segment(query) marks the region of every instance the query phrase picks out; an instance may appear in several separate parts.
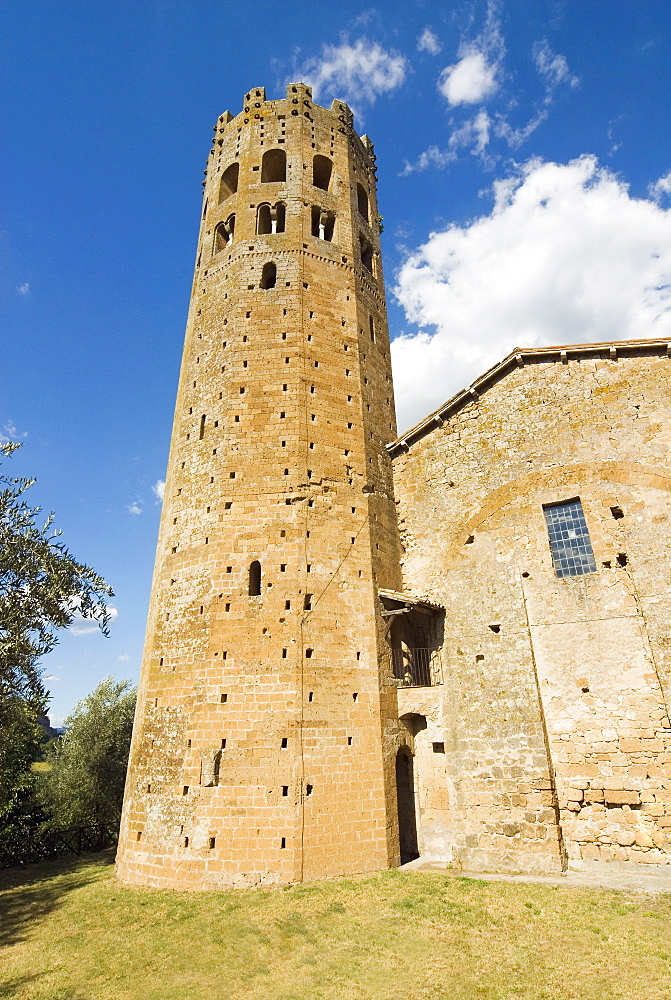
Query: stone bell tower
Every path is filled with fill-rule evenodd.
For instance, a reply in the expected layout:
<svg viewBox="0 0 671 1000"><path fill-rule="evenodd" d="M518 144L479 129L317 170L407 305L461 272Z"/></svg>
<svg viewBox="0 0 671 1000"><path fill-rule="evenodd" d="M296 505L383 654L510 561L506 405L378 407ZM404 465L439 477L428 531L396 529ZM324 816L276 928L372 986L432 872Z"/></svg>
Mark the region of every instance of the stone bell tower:
<svg viewBox="0 0 671 1000"><path fill-rule="evenodd" d="M399 554L387 443L396 435L372 144L354 132L349 107L335 100L330 110L314 104L309 86L292 84L284 100L267 101L263 87L248 92L240 115L219 117L207 165L199 244L176 408L118 857L118 873L125 882L188 889L282 883L383 868L398 862L393 734L397 692L390 682L378 588L400 590Z"/></svg>

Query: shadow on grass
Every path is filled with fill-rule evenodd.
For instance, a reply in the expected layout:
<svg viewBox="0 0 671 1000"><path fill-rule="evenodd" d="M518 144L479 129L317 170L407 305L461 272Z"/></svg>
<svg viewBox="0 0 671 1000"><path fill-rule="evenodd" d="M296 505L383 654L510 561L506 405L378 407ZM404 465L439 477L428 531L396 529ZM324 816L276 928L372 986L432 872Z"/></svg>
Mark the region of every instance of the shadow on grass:
<svg viewBox="0 0 671 1000"><path fill-rule="evenodd" d="M43 973L35 973L37 974L18 976L6 980L0 984L0 998L12 998L21 996L22 992L26 986L39 980L43 975Z"/></svg>
<svg viewBox="0 0 671 1000"><path fill-rule="evenodd" d="M40 980L46 973L35 973L37 974L17 977L7 980L0 984L0 1000L9 1000L9 998L16 998L25 997L25 987ZM88 998L73 990L66 988L56 990L56 992L49 991L47 1000L88 1000Z"/></svg>
<svg viewBox="0 0 671 1000"><path fill-rule="evenodd" d="M86 885L95 879L95 872L90 870L108 867L114 863L115 849L111 849L100 854L42 862L24 867L7 869L0 872L0 946L12 945L24 940L30 927L56 909L70 892ZM0 997L16 995L6 992L8 985L0 986Z"/></svg>

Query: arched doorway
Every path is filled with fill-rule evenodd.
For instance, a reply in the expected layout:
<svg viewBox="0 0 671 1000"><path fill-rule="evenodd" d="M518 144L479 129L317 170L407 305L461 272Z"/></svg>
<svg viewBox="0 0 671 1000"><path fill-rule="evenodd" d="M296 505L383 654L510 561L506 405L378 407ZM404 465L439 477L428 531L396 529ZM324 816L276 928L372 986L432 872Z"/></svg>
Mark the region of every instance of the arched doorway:
<svg viewBox="0 0 671 1000"><path fill-rule="evenodd" d="M407 747L401 747L398 751L396 757L396 779L398 814L400 850L400 862L404 864L419 857L415 805L413 758Z"/></svg>

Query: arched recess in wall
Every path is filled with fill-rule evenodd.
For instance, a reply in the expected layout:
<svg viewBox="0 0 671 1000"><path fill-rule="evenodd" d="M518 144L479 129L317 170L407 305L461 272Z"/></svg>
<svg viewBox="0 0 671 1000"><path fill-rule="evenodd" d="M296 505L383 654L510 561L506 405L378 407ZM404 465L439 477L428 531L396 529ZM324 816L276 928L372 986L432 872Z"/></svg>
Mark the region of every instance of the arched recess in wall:
<svg viewBox="0 0 671 1000"><path fill-rule="evenodd" d="M235 162L228 166L221 177L219 192L219 204L232 195L236 193L238 189L239 173L239 163Z"/></svg>
<svg viewBox="0 0 671 1000"><path fill-rule="evenodd" d="M359 213L368 223L369 219L369 210L368 195L364 187L359 183L357 183L357 204Z"/></svg>
<svg viewBox="0 0 671 1000"><path fill-rule="evenodd" d="M374 253L372 245L362 235L360 238L360 245L361 261L364 268L372 275L374 275Z"/></svg>
<svg viewBox="0 0 671 1000"><path fill-rule="evenodd" d="M503 509L543 490L554 489L561 490L569 479L577 493L586 487L602 481L626 485L652 486L671 494L671 477L667 468L632 462L621 462L605 460L595 462L569 463L537 470L510 482L494 490L487 496L486 500L469 519L453 526L445 531L445 552L447 556L460 558L464 539L471 536L492 517L500 517Z"/></svg>
<svg viewBox="0 0 671 1000"><path fill-rule="evenodd" d="M319 206L312 206L311 213L311 232L314 237L330 242L333 240L335 227L335 217L334 213L325 211Z"/></svg>
<svg viewBox="0 0 671 1000"><path fill-rule="evenodd" d="M263 156L262 161L261 182L284 182L286 179L286 152L281 149L272 149L266 151Z"/></svg>
<svg viewBox="0 0 671 1000"><path fill-rule="evenodd" d="M275 206L276 217L275 222L276 225L275 232L280 233L285 232L286 222L286 205L282 202L278 202Z"/></svg>
<svg viewBox="0 0 671 1000"><path fill-rule="evenodd" d="M264 203L258 206L257 210L256 233L259 235L265 235L285 232L286 220L286 207L283 202L279 202L274 206Z"/></svg>
<svg viewBox="0 0 671 1000"><path fill-rule="evenodd" d="M249 580L248 593L250 597L261 595L261 565L258 560L254 560L250 565L249 570Z"/></svg>
<svg viewBox="0 0 671 1000"><path fill-rule="evenodd" d="M224 249L228 244L230 240L230 236L226 222L221 222L216 226L214 234L214 252L217 253Z"/></svg>
<svg viewBox="0 0 671 1000"><path fill-rule="evenodd" d="M313 185L328 192L331 179L333 164L330 158L320 154L316 154L313 159Z"/></svg>
<svg viewBox="0 0 671 1000"><path fill-rule="evenodd" d="M256 233L259 235L264 235L272 233L271 214L271 208L269 204L265 203L258 206L257 211Z"/></svg>
<svg viewBox="0 0 671 1000"><path fill-rule="evenodd" d="M262 274L260 282L260 288L265 289L271 289L276 286L277 270L275 262L270 261L263 264Z"/></svg>
<svg viewBox="0 0 671 1000"><path fill-rule="evenodd" d="M396 782L400 851L400 859L402 865L419 857L415 801L413 757L408 747L404 746L398 750L396 757Z"/></svg>

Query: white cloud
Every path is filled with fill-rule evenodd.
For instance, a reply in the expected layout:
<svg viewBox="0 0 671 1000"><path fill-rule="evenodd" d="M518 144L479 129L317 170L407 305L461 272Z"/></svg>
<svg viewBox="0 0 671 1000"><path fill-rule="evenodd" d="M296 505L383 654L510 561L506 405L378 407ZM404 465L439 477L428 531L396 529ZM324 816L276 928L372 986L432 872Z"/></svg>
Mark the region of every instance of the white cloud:
<svg viewBox="0 0 671 1000"><path fill-rule="evenodd" d="M62 677L61 677L54 675L48 675L41 678L45 681L54 682L60 682L62 681Z"/></svg>
<svg viewBox="0 0 671 1000"><path fill-rule="evenodd" d="M28 434L28 431L19 432L12 420L8 420L0 429L0 444L5 444L18 441L27 438Z"/></svg>
<svg viewBox="0 0 671 1000"><path fill-rule="evenodd" d="M471 152L475 155L482 155L489 142L491 121L485 109L481 109L474 118L468 120L452 133L448 145L451 150L455 151L460 148L471 148Z"/></svg>
<svg viewBox="0 0 671 1000"><path fill-rule="evenodd" d="M545 79L548 90L546 97L546 103L551 100L552 92L561 84L566 84L575 88L579 83L579 78L571 73L566 59L563 55L552 52L546 40L534 43L532 51L535 64L538 71Z"/></svg>
<svg viewBox="0 0 671 1000"><path fill-rule="evenodd" d="M431 55L437 55L441 50L441 46L438 38L431 28L427 26L417 40L417 47L418 51L423 51L428 53Z"/></svg>
<svg viewBox="0 0 671 1000"><path fill-rule="evenodd" d="M438 80L438 89L451 106L476 103L494 95L498 89L502 71L502 63L505 52L505 47L500 30L496 3L490 2L488 6L487 19L482 33L473 41L461 43L458 52L458 62L443 69Z"/></svg>
<svg viewBox="0 0 671 1000"><path fill-rule="evenodd" d="M495 183L493 211L465 225L430 234L428 241L409 257L398 273L395 294L409 322L420 325L419 332L398 337L392 345L400 429L405 430L516 347L668 336L671 332L671 209L665 211L651 200L632 198L626 186L588 154L567 164L530 160L514 175Z"/></svg>
<svg viewBox="0 0 671 1000"><path fill-rule="evenodd" d="M652 198L656 201L660 201L664 196L671 197L671 169L667 174L659 178L653 183L649 185L649 191Z"/></svg>
<svg viewBox="0 0 671 1000"><path fill-rule="evenodd" d="M427 150L423 151L414 163L406 161L401 175L404 176L414 172L419 172L434 167L441 169L445 167L457 158L455 153L449 149L441 150L437 145L432 145Z"/></svg>
<svg viewBox="0 0 671 1000"><path fill-rule="evenodd" d="M29 295L31 290L30 291L30 286L28 282L25 282L15 288L19 295Z"/></svg>
<svg viewBox="0 0 671 1000"><path fill-rule="evenodd" d="M143 511L142 507L136 502L134 502L127 506L128 512L133 515L142 515Z"/></svg>
<svg viewBox="0 0 671 1000"><path fill-rule="evenodd" d="M125 662L129 660L130 658L129 654L122 654L117 657L117 661L120 662Z"/></svg>
<svg viewBox="0 0 671 1000"><path fill-rule="evenodd" d="M468 52L455 64L444 69L439 77L438 88L450 105L476 103L493 94L497 88L497 69L496 65L488 63L485 53L474 50Z"/></svg>
<svg viewBox="0 0 671 1000"><path fill-rule="evenodd" d="M430 147L422 153L414 163L406 162L401 175L422 171L430 167L444 168L450 163L458 159L458 150L465 148L470 148L471 154L480 156L488 166L490 160L487 150L490 139L490 133L492 122L486 110L482 107L476 116L464 122L452 132L446 149L442 150L435 145Z"/></svg>
<svg viewBox="0 0 671 1000"><path fill-rule="evenodd" d="M508 120L502 115L497 116L496 124L494 130L497 137L502 138L511 149L518 149L530 136L548 117L548 112L547 107L537 111L525 125L516 127L511 126Z"/></svg>
<svg viewBox="0 0 671 1000"><path fill-rule="evenodd" d="M404 83L408 69L408 62L402 54L394 50L385 50L377 43L362 37L352 44L344 37L339 45L324 45L320 57L307 60L297 71L299 78L312 86L315 100L323 100L327 97L343 99L353 107L374 103L378 95L395 90Z"/></svg>
<svg viewBox="0 0 671 1000"><path fill-rule="evenodd" d="M99 625L90 617L85 617L78 613L73 619L73 623L69 630L70 633L75 636L80 636L93 633L99 631ZM108 606L107 611L111 624L118 618L118 609L114 607Z"/></svg>
<svg viewBox="0 0 671 1000"><path fill-rule="evenodd" d="M164 497L165 485L165 480L159 479L151 488L158 502L162 502Z"/></svg>

